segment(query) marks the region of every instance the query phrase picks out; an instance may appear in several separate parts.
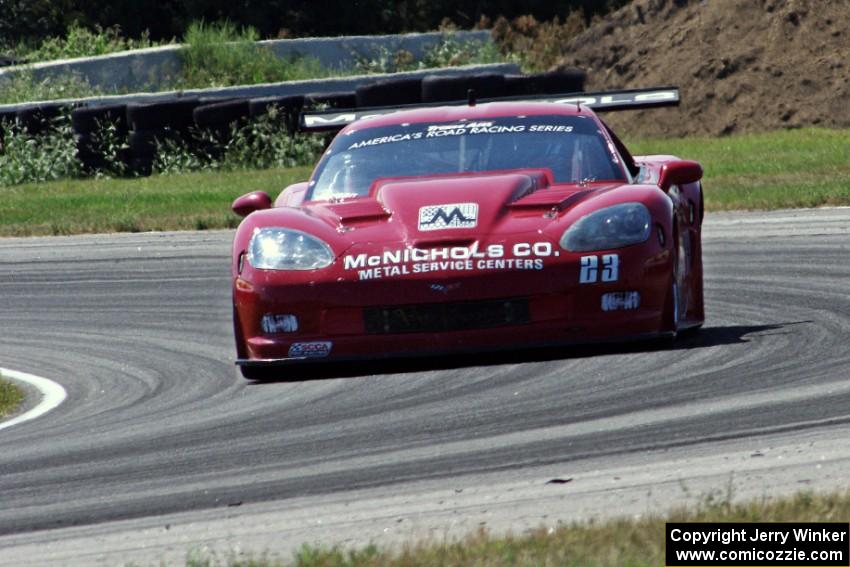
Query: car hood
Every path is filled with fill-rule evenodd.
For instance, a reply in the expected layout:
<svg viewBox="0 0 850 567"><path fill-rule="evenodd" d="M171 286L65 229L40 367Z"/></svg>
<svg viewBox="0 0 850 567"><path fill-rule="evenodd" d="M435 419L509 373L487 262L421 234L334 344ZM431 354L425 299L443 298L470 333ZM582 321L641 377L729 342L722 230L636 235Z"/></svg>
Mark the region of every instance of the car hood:
<svg viewBox="0 0 850 567"><path fill-rule="evenodd" d="M360 242L402 242L414 246L451 242L464 243L492 236L539 231L559 217L559 213L593 196L619 187L620 183L552 185L546 171L535 170L495 174L456 175L426 178L383 180L375 183L368 197L339 202L312 202L303 207L304 212L334 229L352 244Z"/></svg>

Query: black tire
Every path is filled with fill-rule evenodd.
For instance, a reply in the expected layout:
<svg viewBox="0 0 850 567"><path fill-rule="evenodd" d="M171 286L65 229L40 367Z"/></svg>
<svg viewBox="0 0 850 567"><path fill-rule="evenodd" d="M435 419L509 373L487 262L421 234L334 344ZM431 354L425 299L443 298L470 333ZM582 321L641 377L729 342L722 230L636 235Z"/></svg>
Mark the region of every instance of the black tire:
<svg viewBox="0 0 850 567"><path fill-rule="evenodd" d="M156 135L155 131L142 130L130 131L128 141L128 145L131 151L134 156L154 156L156 149Z"/></svg>
<svg viewBox="0 0 850 567"><path fill-rule="evenodd" d="M35 135L45 132L50 126L52 121L61 115L67 107L63 105L41 105L16 111L16 120L19 127L30 134Z"/></svg>
<svg viewBox="0 0 850 567"><path fill-rule="evenodd" d="M533 77L526 75L505 75L505 96L518 96L534 94L534 82Z"/></svg>
<svg viewBox="0 0 850 567"><path fill-rule="evenodd" d="M355 93L357 107L369 107L392 106L421 103L422 99L422 78L409 78L407 79L396 79L382 80L358 87Z"/></svg>
<svg viewBox="0 0 850 567"><path fill-rule="evenodd" d="M325 105L331 108L340 109L347 109L354 108L358 105L355 92L327 92L325 93L310 93L304 95L304 108L313 108L321 105Z"/></svg>
<svg viewBox="0 0 850 567"><path fill-rule="evenodd" d="M127 169L128 173L138 176L150 176L153 170L153 156L137 156L130 154L127 159Z"/></svg>
<svg viewBox="0 0 850 567"><path fill-rule="evenodd" d="M16 113L13 111L8 111L6 112L0 112L0 154L5 152L5 133L15 127Z"/></svg>
<svg viewBox="0 0 850 567"><path fill-rule="evenodd" d="M479 74L477 75L455 76L428 76L423 79L421 90L423 103L438 102L450 102L466 100L470 89L475 91L475 98L480 99L500 97L505 95L505 76L500 74Z"/></svg>
<svg viewBox="0 0 850 567"><path fill-rule="evenodd" d="M559 94L583 92L586 79L586 73L580 69L574 68L530 75L529 80L531 91L527 94Z"/></svg>
<svg viewBox="0 0 850 567"><path fill-rule="evenodd" d="M237 101L242 99L245 97L223 97L207 96L203 96L198 99L200 104L200 106L220 103Z"/></svg>
<svg viewBox="0 0 850 567"><path fill-rule="evenodd" d="M6 127L10 127L16 120L16 111L4 111L0 113L0 124L5 124Z"/></svg>
<svg viewBox="0 0 850 567"><path fill-rule="evenodd" d="M90 134L86 133L87 134L75 134L75 143L77 150L77 159L86 166L92 164L101 160L102 158L97 150L96 145Z"/></svg>
<svg viewBox="0 0 850 567"><path fill-rule="evenodd" d="M246 121L250 113L250 104L248 99L238 99L238 100L209 104L196 107L193 112L193 119L195 124L200 128L217 130L223 127L227 127L234 122L238 123Z"/></svg>
<svg viewBox="0 0 850 567"><path fill-rule="evenodd" d="M108 123L114 124L118 132L122 134L126 133L129 129L127 119L127 105L104 105L106 106L86 107L74 109L71 114L72 125L75 133L80 134L87 134L93 132L98 128L98 124L102 125Z"/></svg>
<svg viewBox="0 0 850 567"><path fill-rule="evenodd" d="M276 107L286 114L293 112L298 113L304 104L304 95L290 95L288 96L274 96L251 99L249 102L249 114L251 118L262 116L268 114L269 108Z"/></svg>
<svg viewBox="0 0 850 567"><path fill-rule="evenodd" d="M116 158L122 164L126 165L129 158L129 148L125 147L118 148L117 156L107 158L103 153L103 149L98 140L90 133L83 134L75 134L75 142L77 150L77 158L84 167L85 170L91 172L97 170L117 171L117 165L114 161Z"/></svg>
<svg viewBox="0 0 850 567"><path fill-rule="evenodd" d="M193 124L193 110L200 105L200 101L196 99L181 99L147 104L127 104L127 123L132 130L159 130L167 127L176 130L186 130Z"/></svg>
<svg viewBox="0 0 850 567"><path fill-rule="evenodd" d="M136 157L152 157L156 152L158 144L168 141L172 141L179 144L184 138L179 133L173 130L165 129L167 130L134 130L129 133L128 144L131 154Z"/></svg>

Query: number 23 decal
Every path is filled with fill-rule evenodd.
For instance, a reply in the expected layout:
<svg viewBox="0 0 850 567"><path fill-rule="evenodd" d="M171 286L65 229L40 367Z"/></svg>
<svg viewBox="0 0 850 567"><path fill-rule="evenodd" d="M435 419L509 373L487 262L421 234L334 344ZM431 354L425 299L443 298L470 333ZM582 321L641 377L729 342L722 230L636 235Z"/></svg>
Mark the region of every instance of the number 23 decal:
<svg viewBox="0 0 850 567"><path fill-rule="evenodd" d="M601 267L598 256L582 256L580 260L581 264L579 283L584 284L595 283L599 281L606 282L613 282L618 280L619 276L619 266L620 262L618 254L606 254L601 256Z"/></svg>

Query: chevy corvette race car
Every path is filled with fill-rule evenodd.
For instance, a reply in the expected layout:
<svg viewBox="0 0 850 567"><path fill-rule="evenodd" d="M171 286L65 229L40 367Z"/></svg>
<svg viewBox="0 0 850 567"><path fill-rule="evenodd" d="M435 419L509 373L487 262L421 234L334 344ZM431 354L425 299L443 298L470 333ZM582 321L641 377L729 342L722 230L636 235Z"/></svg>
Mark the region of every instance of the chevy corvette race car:
<svg viewBox="0 0 850 567"><path fill-rule="evenodd" d="M273 202L267 193L255 192L236 199L232 210L245 217L235 233L232 263L234 323L238 363L245 378L273 378L286 364L672 336L683 330L700 327L704 320L701 245L703 210L700 164L668 155L634 157L592 109L628 109L679 103L678 89L668 88L477 103L473 101L435 107L366 109L305 114L301 122L304 129L343 128L329 146L308 181L289 186Z"/></svg>

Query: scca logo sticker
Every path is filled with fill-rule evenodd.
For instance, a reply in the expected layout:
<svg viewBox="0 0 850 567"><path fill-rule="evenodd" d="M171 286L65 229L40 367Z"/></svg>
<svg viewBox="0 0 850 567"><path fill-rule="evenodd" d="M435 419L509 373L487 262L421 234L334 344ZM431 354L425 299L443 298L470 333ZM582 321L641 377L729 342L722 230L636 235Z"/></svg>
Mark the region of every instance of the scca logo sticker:
<svg viewBox="0 0 850 567"><path fill-rule="evenodd" d="M332 346L332 342L328 341L324 341L322 342L312 342L294 343L289 347L288 356L291 358L321 358L329 356Z"/></svg>
<svg viewBox="0 0 850 567"><path fill-rule="evenodd" d="M444 229L471 228L477 226L478 207L478 203L459 203L455 204L437 205L421 207L419 213L418 229L421 231L427 231Z"/></svg>

